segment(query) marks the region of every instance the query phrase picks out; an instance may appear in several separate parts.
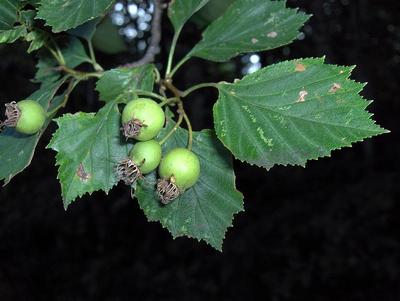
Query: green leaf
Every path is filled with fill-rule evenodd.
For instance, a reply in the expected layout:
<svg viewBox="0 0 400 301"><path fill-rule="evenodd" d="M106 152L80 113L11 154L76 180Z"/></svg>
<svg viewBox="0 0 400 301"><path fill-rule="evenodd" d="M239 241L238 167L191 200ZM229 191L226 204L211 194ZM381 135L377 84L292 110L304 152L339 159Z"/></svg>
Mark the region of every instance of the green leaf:
<svg viewBox="0 0 400 301"><path fill-rule="evenodd" d="M0 30L0 44L3 43L12 43L14 42L21 37L25 36L26 34L26 30L25 26L16 26L11 29L7 30Z"/></svg>
<svg viewBox="0 0 400 301"><path fill-rule="evenodd" d="M42 0L20 0L21 6L29 4L35 7L35 8L39 6L41 1Z"/></svg>
<svg viewBox="0 0 400 301"><path fill-rule="evenodd" d="M39 82L54 82L58 80L61 76L60 72L59 72L55 69L57 65L57 62L52 58L54 57L45 56L41 56L43 57L39 57L39 60L36 66L37 70L36 74L35 75L34 81Z"/></svg>
<svg viewBox="0 0 400 301"><path fill-rule="evenodd" d="M98 24L101 20L101 18L97 18L87 22L73 29L68 30L68 33L74 36L82 38L88 41L90 41L93 37L96 31L96 28Z"/></svg>
<svg viewBox="0 0 400 301"><path fill-rule="evenodd" d="M198 57L217 62L223 62L228 60L233 57L243 53L267 50L276 48L291 43L298 35L298 30L309 18L309 16L294 9L286 8L286 1L254 0L236 0L228 9L225 13L208 27L203 34L203 39L192 50L186 57Z"/></svg>
<svg viewBox="0 0 400 301"><path fill-rule="evenodd" d="M245 77L241 80L234 83L218 83L220 95L218 101L214 107L215 127L219 138L230 151L239 159L268 169L277 164L286 165L305 165L306 161L330 155L332 150L349 147L352 143L387 132L370 119L372 115L365 110L370 103L364 100L359 94L364 85L353 81L349 79L353 68L324 64L324 59L316 59L312 58L289 61L267 67Z"/></svg>
<svg viewBox="0 0 400 301"><path fill-rule="evenodd" d="M154 82L154 74L152 65L135 68L121 68L108 71L98 82L97 87L102 99L108 102L97 114L89 113L66 114L56 120L59 128L54 135L48 147L58 152L56 157L59 168L58 177L61 183L64 205L66 209L76 198L95 191L102 190L107 193L117 182L114 171L116 163L127 156L131 145L122 140L120 133L120 113L118 109L118 104L123 102L124 98L133 93L135 88L152 91Z"/></svg>
<svg viewBox="0 0 400 301"><path fill-rule="evenodd" d="M179 32L183 26L188 20L192 16L205 5L210 1L208 0L174 0L169 6L168 15L173 25L176 32Z"/></svg>
<svg viewBox="0 0 400 301"><path fill-rule="evenodd" d="M19 22L26 27L26 31L24 35L25 40L31 44L26 52L30 53L39 49L43 47L47 42L50 38L50 34L47 32L39 28L34 26L36 13L36 10L24 10L19 12Z"/></svg>
<svg viewBox="0 0 400 301"><path fill-rule="evenodd" d="M118 98L122 101L126 102L136 97L135 90L139 89L147 91L152 91L153 89L155 78L154 69L154 65L146 65L136 68L119 68L110 70L105 73L97 83L96 89L100 94L100 99L104 101L113 101Z"/></svg>
<svg viewBox="0 0 400 301"><path fill-rule="evenodd" d="M0 180L4 180L6 184L10 182L12 178L29 166L34 154L35 149L42 134L51 120L51 118L49 118L42 130L37 134L28 136L17 133L14 129L10 128L5 129L4 131L0 133ZM37 100L44 108L48 108L52 99L60 87L65 82L65 78L57 82L47 83L48 82L42 84L40 89L26 99Z"/></svg>
<svg viewBox="0 0 400 301"><path fill-rule="evenodd" d="M17 39L26 35L26 27L22 25L17 25L16 23L18 18L17 13L19 6L16 1L8 0L0 0L0 43L14 43Z"/></svg>
<svg viewBox="0 0 400 301"><path fill-rule="evenodd" d="M30 53L37 50L41 48L45 45L49 38L49 36L46 32L39 30L35 30L30 32L25 36L26 41L31 42L27 52Z"/></svg>
<svg viewBox="0 0 400 301"><path fill-rule="evenodd" d="M37 18L45 20L47 24L53 28L53 32L59 32L74 28L88 21L103 15L111 6L114 0L42 0L39 10Z"/></svg>
<svg viewBox="0 0 400 301"><path fill-rule="evenodd" d="M28 28L32 28L34 24L36 13L36 11L34 10L24 10L19 12L19 19L22 24L23 24Z"/></svg>
<svg viewBox="0 0 400 301"><path fill-rule="evenodd" d="M74 68L86 62L90 62L90 59L87 54L80 40L72 36L66 46L61 49L65 62L66 66L70 68ZM59 66L58 62L49 54L46 56L41 56L37 65L38 70L35 76L35 80L40 81L55 81L61 76L60 72L56 70L56 67Z"/></svg>
<svg viewBox="0 0 400 301"><path fill-rule="evenodd" d="M7 30L8 30L14 27L14 25L17 20L17 14L18 6L16 1L12 0L0 0L0 31Z"/></svg>
<svg viewBox="0 0 400 301"><path fill-rule="evenodd" d="M91 113L86 113L66 114L56 120L59 128L55 133L48 147L58 152L56 156L57 162L55 163L59 166L58 175L62 189L62 193L65 209L78 197L80 197L87 193L91 194L96 191L102 190L108 193L113 186L117 184L117 179L114 172L117 162L127 157L129 144L122 140L120 133L120 114L117 100L106 104L97 114Z"/></svg>
<svg viewBox="0 0 400 301"><path fill-rule="evenodd" d="M193 150L199 157L201 166L201 176L197 183L180 197L167 206L161 205L155 191L156 173L152 173L137 185L135 196L149 221L159 221L163 227L167 228L174 238L182 236L186 236L205 241L215 248L221 250L224 237L228 227L232 226L233 215L243 210L243 195L235 189L235 178L233 170L231 156L222 146L212 131L206 130L194 133ZM165 152L175 147L186 147L188 132L180 127L172 137L163 146L163 151ZM173 122L169 121L167 127L160 136L162 137L174 126Z"/></svg>
<svg viewBox="0 0 400 301"><path fill-rule="evenodd" d="M87 62L90 63L91 61L90 57L88 56L86 51L83 45L79 39L72 37L71 37L69 42L65 47L61 49L61 51L64 57L66 64L69 68L74 68L78 66L83 63Z"/></svg>
<svg viewBox="0 0 400 301"><path fill-rule="evenodd" d="M226 0L222 1L211 1L200 10L199 11L191 20L192 21L200 27L203 28L205 27L222 15L227 9L235 0Z"/></svg>

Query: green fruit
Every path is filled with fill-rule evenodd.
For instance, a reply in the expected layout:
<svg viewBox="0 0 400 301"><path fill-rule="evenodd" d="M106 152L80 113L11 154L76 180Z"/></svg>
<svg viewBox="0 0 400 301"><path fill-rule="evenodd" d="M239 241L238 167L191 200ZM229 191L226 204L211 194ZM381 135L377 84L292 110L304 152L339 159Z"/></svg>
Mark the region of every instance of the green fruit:
<svg viewBox="0 0 400 301"><path fill-rule="evenodd" d="M200 163L198 157L192 152L187 149L183 148L176 148L171 151L165 155L160 164L159 171L160 177L165 180L168 180L175 184L181 191L183 191L193 186L197 181L200 175Z"/></svg>
<svg viewBox="0 0 400 301"><path fill-rule="evenodd" d="M165 121L165 116L164 112L160 106L154 101L150 99L144 98L140 98L129 102L125 107L122 114L122 123L124 127L124 133L127 138L132 138L136 139L140 141L147 141L152 139L157 136L160 131L164 125Z"/></svg>
<svg viewBox="0 0 400 301"><path fill-rule="evenodd" d="M140 172L143 174L147 174L151 172L157 168L161 160L162 150L160 145L157 141L153 140L148 140L150 141L140 142L136 143L131 151L129 156L132 161L136 163L139 167Z"/></svg>
<svg viewBox="0 0 400 301"><path fill-rule="evenodd" d="M17 103L17 106L20 112L20 115L15 127L18 132L29 135L37 133L43 126L46 120L46 114L42 106L38 102L31 100L24 100Z"/></svg>

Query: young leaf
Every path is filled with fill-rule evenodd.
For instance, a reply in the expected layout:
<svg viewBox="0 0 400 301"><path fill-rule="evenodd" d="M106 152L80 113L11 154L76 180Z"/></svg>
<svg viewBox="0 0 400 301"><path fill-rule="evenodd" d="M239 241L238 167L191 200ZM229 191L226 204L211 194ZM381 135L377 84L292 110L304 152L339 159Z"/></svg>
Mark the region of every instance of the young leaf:
<svg viewBox="0 0 400 301"><path fill-rule="evenodd" d="M203 39L192 50L186 57L198 57L218 62L223 62L242 53L267 50L276 48L290 43L297 37L299 28L309 19L309 16L294 9L286 8L286 1L256 0L236 0L220 18L215 21L207 28L203 34Z"/></svg>
<svg viewBox="0 0 400 301"><path fill-rule="evenodd" d="M176 32L179 32L187 21L192 16L205 5L210 1L208 0L174 0L169 6L168 11L168 15L173 25Z"/></svg>
<svg viewBox="0 0 400 301"><path fill-rule="evenodd" d="M12 28L7 30L0 30L0 44L3 43L12 43L14 42L21 37L25 36L27 32L25 26L16 26Z"/></svg>
<svg viewBox="0 0 400 301"><path fill-rule="evenodd" d="M277 164L286 165L305 165L306 161L330 155L332 150L349 147L352 143L387 132L374 123L366 109L370 102L364 100L359 94L364 85L348 79L353 68L325 64L323 59L304 59L289 61L267 67L247 76L233 84L225 83L218 83L220 95L218 101L214 107L215 127L219 138L224 144L239 159L268 169Z"/></svg>
<svg viewBox="0 0 400 301"><path fill-rule="evenodd" d="M100 99L104 101L113 101L118 98L122 101L126 102L136 97L135 90L139 89L147 91L152 91L153 89L155 78L154 69L154 65L146 65L135 68L119 68L110 70L105 73L97 83L96 89L100 94Z"/></svg>
<svg viewBox="0 0 400 301"><path fill-rule="evenodd" d="M85 62L90 62L90 59L87 54L80 40L72 36L69 41L65 47L60 50L63 56L65 61L65 65L70 68L74 68ZM35 76L35 80L40 81L54 81L58 79L61 75L59 71L55 68L60 65L53 57L48 55L48 56L41 56L37 65L37 72Z"/></svg>
<svg viewBox="0 0 400 301"><path fill-rule="evenodd" d="M26 30L25 26L21 25L14 26L17 20L17 15L18 5L14 1L4 0L0 0L0 43L13 43L19 38L26 34Z"/></svg>
<svg viewBox="0 0 400 301"><path fill-rule="evenodd" d="M155 192L156 178L155 172L148 176L143 181L139 181L135 192L135 196L149 221L158 221L171 232L174 238L182 236L186 236L205 241L215 248L221 250L227 228L231 226L234 214L243 210L243 195L235 189L235 178L230 155L219 142L212 131L206 130L201 132L194 132L193 151L199 156L201 167L201 175L198 182L170 204L165 206L161 204ZM164 144L164 152L176 147L185 147L187 142L187 131L179 127L172 138ZM173 122L169 121L167 128L160 134L161 138L172 128Z"/></svg>
<svg viewBox="0 0 400 301"><path fill-rule="evenodd" d="M25 36L26 41L31 42L27 52L30 53L39 49L45 45L49 37L47 33L43 31L39 30L35 30L30 32Z"/></svg>
<svg viewBox="0 0 400 301"><path fill-rule="evenodd" d="M26 28L24 34L22 34L27 42L31 42L27 51L29 53L30 53L39 49L43 47L47 43L50 38L50 34L46 31L41 29L34 26L36 14L36 10L23 10L18 12L18 21Z"/></svg>
<svg viewBox="0 0 400 301"><path fill-rule="evenodd" d="M113 0L71 0L67 1L63 0L42 0L39 10L37 18L45 20L47 24L53 28L53 32L59 32L74 28L88 21L103 15L107 9L111 7Z"/></svg>
<svg viewBox="0 0 400 301"><path fill-rule="evenodd" d="M45 129L51 120L50 117L41 131L37 134L28 136L19 134L12 128L8 128L0 133L0 180L4 180L6 185L16 175L21 172L27 167L28 167L33 157L35 149L40 138ZM54 96L60 87L65 82L65 78L57 82L47 82L43 83L40 89L26 99L37 100L46 110Z"/></svg>
<svg viewBox="0 0 400 301"><path fill-rule="evenodd" d="M114 170L118 161L127 157L129 144L125 143L122 139L120 133L120 114L117 100L106 104L97 114L91 113L86 113L66 114L56 120L59 128L55 133L48 147L58 152L56 156L57 162L55 163L59 166L58 175L62 189L62 195L65 209L78 197L82 196L86 193L91 193L99 190L103 190L107 193L117 182Z"/></svg>
<svg viewBox="0 0 400 301"><path fill-rule="evenodd" d="M86 62L90 63L91 61L83 45L79 39L74 37L71 37L68 43L65 47L61 49L61 51L64 57L66 65L71 68L75 68L81 64Z"/></svg>
<svg viewBox="0 0 400 301"><path fill-rule="evenodd" d="M24 10L19 12L19 22L27 27L27 28L32 29L32 28L34 25L35 18L36 14L36 10Z"/></svg>

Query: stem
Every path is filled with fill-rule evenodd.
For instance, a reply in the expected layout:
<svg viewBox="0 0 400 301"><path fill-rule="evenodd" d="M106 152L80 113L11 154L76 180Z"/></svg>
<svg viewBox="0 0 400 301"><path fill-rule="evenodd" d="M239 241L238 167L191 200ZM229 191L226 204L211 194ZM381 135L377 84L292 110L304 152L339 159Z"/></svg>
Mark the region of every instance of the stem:
<svg viewBox="0 0 400 301"><path fill-rule="evenodd" d="M154 7L153 20L151 26L151 38L145 54L141 59L135 62L129 64L123 65L126 67L138 67L153 62L156 56L159 52L159 46L162 36L162 30L161 26L162 20L163 10L166 6L163 0L154 0Z"/></svg>
<svg viewBox="0 0 400 301"><path fill-rule="evenodd" d="M66 64L65 59L60 49L55 41L56 40L51 39L51 41L54 46L56 50L56 58L58 58L57 61L61 64L59 65L64 65ZM49 48L50 50L50 47Z"/></svg>
<svg viewBox="0 0 400 301"><path fill-rule="evenodd" d="M87 41L88 44L89 52L91 60L91 62L93 66L96 71L101 72L105 70L97 63L97 62L95 54L93 47L92 41L90 40Z"/></svg>
<svg viewBox="0 0 400 301"><path fill-rule="evenodd" d="M155 82L158 83L161 81L161 75L158 69L156 67L154 68L155 78Z"/></svg>
<svg viewBox="0 0 400 301"><path fill-rule="evenodd" d="M187 62L190 58L191 57L185 56L173 69L170 73L169 71L168 77L171 78L174 76L174 75L183 64Z"/></svg>
<svg viewBox="0 0 400 301"><path fill-rule="evenodd" d="M193 139L193 131L192 126L190 120L187 115L185 111L184 110L183 117L187 125L188 129L188 150L192 151Z"/></svg>
<svg viewBox="0 0 400 301"><path fill-rule="evenodd" d="M157 99L163 102L165 101L165 97L162 96L152 92L140 90L134 90L135 93L139 95L152 97Z"/></svg>
<svg viewBox="0 0 400 301"><path fill-rule="evenodd" d="M175 102L178 104L178 109L177 111L179 115L178 121L174 127L160 142L161 145L167 141L174 133L179 127L183 121L184 119L186 123L188 128L188 144L187 148L191 151L192 150L193 134L192 126L190 120L187 115L184 109L183 103L180 97L179 96L180 94L176 91L180 91L174 87L170 82L168 88L171 89L171 85L174 89L172 90L176 96L176 97L168 99L161 104L163 104Z"/></svg>
<svg viewBox="0 0 400 301"><path fill-rule="evenodd" d="M184 109L183 103L181 98L189 94L193 91L202 87L208 87L213 84L200 84L184 92L181 91L173 85L172 78L168 77L166 79L161 81L161 87L169 90L173 93L175 97L167 100L167 102L164 101L163 103L167 103L169 100L178 103L178 109L177 111L179 115L178 121L174 127L160 142L161 145L167 141L174 133L180 126L184 119L186 123L188 130L188 142L187 149L191 151L193 143L193 131L191 123L189 118L186 113Z"/></svg>
<svg viewBox="0 0 400 301"><path fill-rule="evenodd" d="M174 86L171 79L167 79L162 81L162 85L164 86L172 92L175 96L175 97L179 98L181 97L183 92L179 90L179 89Z"/></svg>
<svg viewBox="0 0 400 301"><path fill-rule="evenodd" d="M91 78L89 77L93 77L100 78L103 74L103 72L84 72L75 70L68 67L64 65L62 65L58 67L58 69L67 73L79 80L85 80Z"/></svg>
<svg viewBox="0 0 400 301"><path fill-rule="evenodd" d="M167 67L165 77L167 78L172 77L170 73L171 73L172 64L177 42L181 31L181 29L179 29L179 30L175 32L172 42L169 54L168 59Z"/></svg>
<svg viewBox="0 0 400 301"><path fill-rule="evenodd" d="M63 102L51 111L47 112L47 117L51 118L60 108L65 107L69 99L69 97L72 91L73 91L77 84L79 84L80 80L76 79L72 79L74 80L71 80L65 93Z"/></svg>
<svg viewBox="0 0 400 301"><path fill-rule="evenodd" d="M161 145L163 145L175 132L179 127L183 120L184 116L183 114L179 113L179 117L177 122L173 128L159 143Z"/></svg>
<svg viewBox="0 0 400 301"><path fill-rule="evenodd" d="M175 103L179 101L179 98L173 97L174 98L169 98L164 100L163 102L159 103L159 106L162 107L166 105L168 105L172 103Z"/></svg>
<svg viewBox="0 0 400 301"><path fill-rule="evenodd" d="M51 46L46 45L45 46L57 61L60 65L64 65L61 63L63 63L57 52L50 47Z"/></svg>
<svg viewBox="0 0 400 301"><path fill-rule="evenodd" d="M183 91L181 96L182 98L186 97L193 92L199 89L203 88L207 88L212 87L217 88L217 84L215 83L202 83L197 85L196 85L184 91Z"/></svg>

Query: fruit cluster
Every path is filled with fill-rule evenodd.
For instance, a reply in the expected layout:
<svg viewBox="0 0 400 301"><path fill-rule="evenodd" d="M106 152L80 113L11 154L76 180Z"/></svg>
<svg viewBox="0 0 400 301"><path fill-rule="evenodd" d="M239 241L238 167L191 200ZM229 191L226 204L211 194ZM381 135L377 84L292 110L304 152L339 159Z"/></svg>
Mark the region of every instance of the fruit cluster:
<svg viewBox="0 0 400 301"><path fill-rule="evenodd" d="M126 185L131 185L144 175L152 172L158 167L159 174L160 178L157 184L157 192L161 202L164 204L168 204L197 182L200 174L200 164L196 155L191 151L185 148L177 148L170 150L162 159L162 151L160 143L153 139L159 134L165 123L165 114L159 104L152 100L147 98L139 98L129 102L125 107L122 113L122 128L124 136L128 139L132 138L139 141L133 147L129 154L129 158L123 160L117 164L117 175L120 180L124 181Z"/></svg>
<svg viewBox="0 0 400 301"><path fill-rule="evenodd" d="M196 155L191 151L185 148L176 148L170 151L162 158L162 149L160 143L153 139L160 133L165 123L165 115L163 110L159 104L152 100L147 98L139 98L129 102L125 107L122 113L122 128L124 136L128 139L134 139L138 141L131 150L128 157L117 164L116 171L118 179L123 181L126 185L132 185L140 178L147 174L152 172L159 167L159 174L160 178L157 184L157 192L161 202L166 205L178 197L186 190L194 185L198 180L200 173L200 164ZM42 128L47 118L46 112L40 104L33 100L24 100L17 103L13 102L6 104L6 120L0 126L13 127L17 132L28 135L32 135L38 133Z"/></svg>

